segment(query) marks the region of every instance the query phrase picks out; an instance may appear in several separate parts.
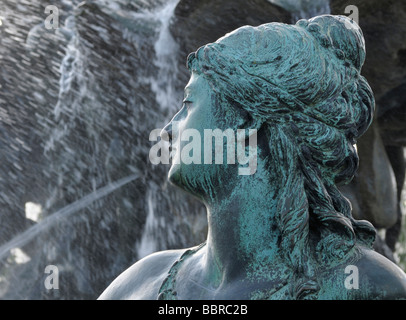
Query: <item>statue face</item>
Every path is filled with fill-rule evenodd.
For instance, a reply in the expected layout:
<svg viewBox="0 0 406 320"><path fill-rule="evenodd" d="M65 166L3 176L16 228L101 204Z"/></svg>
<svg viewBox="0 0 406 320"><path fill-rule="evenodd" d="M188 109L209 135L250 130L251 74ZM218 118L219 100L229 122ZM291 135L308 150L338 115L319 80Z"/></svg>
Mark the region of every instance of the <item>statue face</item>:
<svg viewBox="0 0 406 320"><path fill-rule="evenodd" d="M182 107L164 129L169 133L172 150L172 164L168 176L170 182L195 194L197 190L192 190L191 184L195 185L201 178L205 170L207 175L210 168L210 164L204 164L204 129L211 129L216 127L216 120L213 115L213 102L214 93L207 81L202 75L192 73L190 80L184 90L184 99Z"/></svg>
<svg viewBox="0 0 406 320"><path fill-rule="evenodd" d="M221 104L209 83L203 75L192 72L191 78L185 89L185 96L182 107L164 129L169 135L172 148L172 164L168 175L169 181L203 200L205 195L210 193L210 189L216 186L220 178L225 175L230 176L237 167L228 158L228 141L235 149L235 140L223 139L224 132L228 133L235 139L235 135L232 129L235 118L232 108ZM210 135L217 131L221 133L216 138ZM224 115L225 107L227 111L227 120Z"/></svg>

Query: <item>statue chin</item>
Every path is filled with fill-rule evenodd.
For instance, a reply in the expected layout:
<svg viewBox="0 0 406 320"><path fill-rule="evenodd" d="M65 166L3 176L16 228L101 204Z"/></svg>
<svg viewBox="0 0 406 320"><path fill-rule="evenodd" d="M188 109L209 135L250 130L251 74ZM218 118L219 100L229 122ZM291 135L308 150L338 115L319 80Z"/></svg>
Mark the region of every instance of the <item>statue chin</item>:
<svg viewBox="0 0 406 320"><path fill-rule="evenodd" d="M207 166L203 171L201 165L193 164L188 165L184 164L172 164L168 174L168 181L172 184L193 196L204 203L207 195L213 193L213 188L216 189L219 187L214 178L215 175L220 175L222 174L214 169L215 166L210 166L210 170Z"/></svg>
<svg viewBox="0 0 406 320"><path fill-rule="evenodd" d="M183 167L186 165L178 164L172 164L168 174L168 178L169 182L177 187L178 187L194 196L196 196L199 192L193 186L194 184L189 182L193 179L192 178L188 178L188 175L192 176L190 171Z"/></svg>

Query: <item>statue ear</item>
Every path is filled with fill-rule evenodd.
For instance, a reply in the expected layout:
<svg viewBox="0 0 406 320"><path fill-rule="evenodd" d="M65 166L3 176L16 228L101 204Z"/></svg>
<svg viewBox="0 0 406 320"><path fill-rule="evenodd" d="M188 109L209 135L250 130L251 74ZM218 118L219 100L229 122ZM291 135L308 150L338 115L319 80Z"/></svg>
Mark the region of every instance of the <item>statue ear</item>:
<svg viewBox="0 0 406 320"><path fill-rule="evenodd" d="M244 120L242 122L238 124L237 129L246 129L245 132L245 139L249 139L249 138L252 134L257 132L260 130L264 123L264 121L257 118L252 117L248 112L244 110L245 115L242 119Z"/></svg>
<svg viewBox="0 0 406 320"><path fill-rule="evenodd" d="M243 129L246 133L245 139L248 139L252 134L252 132L258 132L263 125L265 121L260 119L259 117L255 117L240 104L237 104L234 102L231 103L232 108L230 108L231 112L225 115L229 121L227 121L229 128L236 132L237 130L242 131Z"/></svg>

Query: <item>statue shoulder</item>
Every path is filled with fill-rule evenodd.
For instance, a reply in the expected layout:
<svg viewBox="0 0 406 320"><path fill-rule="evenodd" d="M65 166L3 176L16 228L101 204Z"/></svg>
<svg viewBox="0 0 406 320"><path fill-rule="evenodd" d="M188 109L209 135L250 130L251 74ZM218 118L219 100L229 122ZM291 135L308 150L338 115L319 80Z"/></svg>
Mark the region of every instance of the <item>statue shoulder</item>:
<svg viewBox="0 0 406 320"><path fill-rule="evenodd" d="M330 270L326 270L323 274L320 280L323 285L319 299L348 300L360 299L363 300L386 300L406 299L406 274L394 263L382 255L370 249L363 247L357 247L357 258L349 262L344 262Z"/></svg>
<svg viewBox="0 0 406 320"><path fill-rule="evenodd" d="M171 267L185 251L185 249L179 250L171 250L156 252L145 257L135 263L116 278L103 292L98 299L101 300L133 300L131 299L150 300L157 299L158 292Z"/></svg>
<svg viewBox="0 0 406 320"><path fill-rule="evenodd" d="M370 249L363 248L361 251L361 258L357 261L355 265L358 269L359 282L360 290L361 288L362 282L365 282L363 289L370 299L387 299L391 300L400 299L406 299L406 274L400 267L382 255Z"/></svg>

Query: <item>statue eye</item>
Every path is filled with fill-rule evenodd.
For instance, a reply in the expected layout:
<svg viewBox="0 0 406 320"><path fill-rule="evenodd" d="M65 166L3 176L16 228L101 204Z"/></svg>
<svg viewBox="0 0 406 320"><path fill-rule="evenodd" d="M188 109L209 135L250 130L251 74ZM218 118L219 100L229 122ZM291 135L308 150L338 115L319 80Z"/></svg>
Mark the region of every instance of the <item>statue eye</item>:
<svg viewBox="0 0 406 320"><path fill-rule="evenodd" d="M192 105L192 101L188 100L184 100L183 103L184 107L186 107L189 112Z"/></svg>

